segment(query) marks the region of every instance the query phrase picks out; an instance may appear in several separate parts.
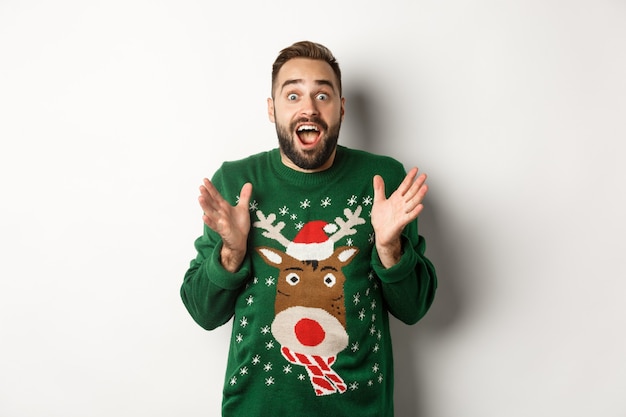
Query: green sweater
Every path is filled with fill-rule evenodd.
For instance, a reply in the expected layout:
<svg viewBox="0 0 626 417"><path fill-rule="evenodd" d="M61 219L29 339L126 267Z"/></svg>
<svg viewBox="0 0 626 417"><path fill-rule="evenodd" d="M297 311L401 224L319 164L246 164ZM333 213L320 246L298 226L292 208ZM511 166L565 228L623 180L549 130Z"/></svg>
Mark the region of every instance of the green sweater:
<svg viewBox="0 0 626 417"><path fill-rule="evenodd" d="M197 257L191 263L181 288L182 300L194 320L205 329L211 330L233 319L231 340L223 393L223 417L282 416L393 417L393 363L388 312L409 325L417 322L427 311L433 300L437 284L434 267L424 255L425 241L418 233L416 220L403 231L403 254L399 263L386 270L378 260L370 218L373 199L372 177L378 173L384 178L388 195L395 190L406 174L401 164L393 159L339 146L333 166L325 171L311 174L294 171L282 164L278 148L234 162L225 162L211 180L225 199L235 205L243 183L252 182L253 192L250 204L251 227L246 258L238 273L230 273L221 267L219 256L222 242L216 233L205 227L203 235L196 240Z"/></svg>

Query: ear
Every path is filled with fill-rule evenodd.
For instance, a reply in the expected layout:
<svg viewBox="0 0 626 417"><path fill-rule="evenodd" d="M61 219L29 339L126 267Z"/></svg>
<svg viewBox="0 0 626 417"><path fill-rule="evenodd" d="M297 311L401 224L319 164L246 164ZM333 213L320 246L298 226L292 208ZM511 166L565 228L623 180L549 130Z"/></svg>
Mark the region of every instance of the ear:
<svg viewBox="0 0 626 417"><path fill-rule="evenodd" d="M345 112L345 97L342 97L341 100L341 105L340 114L341 120L343 123Z"/></svg>
<svg viewBox="0 0 626 417"><path fill-rule="evenodd" d="M287 255L280 251L272 248L266 247L259 247L255 249L261 256L268 265L278 267L283 264Z"/></svg>
<svg viewBox="0 0 626 417"><path fill-rule="evenodd" d="M336 249L332 257L333 257L339 260L342 266L342 267L347 265L351 262L353 258L358 252L358 248L350 246L343 246Z"/></svg>
<svg viewBox="0 0 626 417"><path fill-rule="evenodd" d="M267 101L267 110L269 119L271 123L275 123L274 103L272 98L268 98Z"/></svg>

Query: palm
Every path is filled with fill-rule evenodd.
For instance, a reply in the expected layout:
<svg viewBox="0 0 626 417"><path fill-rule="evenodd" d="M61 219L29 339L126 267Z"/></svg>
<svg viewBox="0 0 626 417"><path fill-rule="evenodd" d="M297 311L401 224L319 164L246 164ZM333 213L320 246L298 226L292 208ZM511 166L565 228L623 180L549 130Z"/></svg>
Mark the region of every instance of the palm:
<svg viewBox="0 0 626 417"><path fill-rule="evenodd" d="M203 220L206 225L221 236L224 246L229 249L245 251L246 243L250 228L250 219L248 207L252 188L250 184L246 184L242 187L238 204L236 206L232 206L226 201L222 197L209 180L205 179L203 186L200 187L199 203L203 211Z"/></svg>
<svg viewBox="0 0 626 417"><path fill-rule="evenodd" d="M385 194L385 188L383 179L379 176L374 176L374 203L372 208L371 219L375 233L377 245L385 246L391 244L399 238L402 231L407 224L416 219L423 208L422 202L428 188L425 184L426 177L425 173L417 177L417 168L412 168L398 188L387 198Z"/></svg>
<svg viewBox="0 0 626 417"><path fill-rule="evenodd" d="M215 231L220 235L223 241L224 245L230 248L236 248L245 246L250 228L250 217L248 207L241 204L236 205L238 206L230 206L226 208L223 213L217 221L216 227Z"/></svg>

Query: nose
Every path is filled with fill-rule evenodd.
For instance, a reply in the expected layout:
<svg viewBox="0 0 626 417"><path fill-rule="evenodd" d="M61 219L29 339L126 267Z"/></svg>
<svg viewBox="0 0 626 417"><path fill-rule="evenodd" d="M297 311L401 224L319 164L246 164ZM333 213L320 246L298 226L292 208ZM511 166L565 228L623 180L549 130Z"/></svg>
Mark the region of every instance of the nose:
<svg viewBox="0 0 626 417"><path fill-rule="evenodd" d="M322 327L317 321L307 318L303 318L297 322L294 328L295 335L300 343L305 346L316 346L323 342L325 338L325 332Z"/></svg>
<svg viewBox="0 0 626 417"><path fill-rule="evenodd" d="M318 111L317 104L315 97L306 96L303 101L302 105L302 109L301 112L303 115L310 116L319 115Z"/></svg>

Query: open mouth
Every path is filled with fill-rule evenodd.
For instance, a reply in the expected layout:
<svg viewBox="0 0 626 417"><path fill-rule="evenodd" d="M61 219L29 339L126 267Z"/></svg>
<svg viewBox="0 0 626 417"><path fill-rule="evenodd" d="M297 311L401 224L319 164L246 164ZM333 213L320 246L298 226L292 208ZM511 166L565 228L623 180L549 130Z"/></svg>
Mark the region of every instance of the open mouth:
<svg viewBox="0 0 626 417"><path fill-rule="evenodd" d="M319 139L321 134L320 130L318 126L314 124L302 124L296 129L296 133L300 141L304 145L313 145L317 143Z"/></svg>

